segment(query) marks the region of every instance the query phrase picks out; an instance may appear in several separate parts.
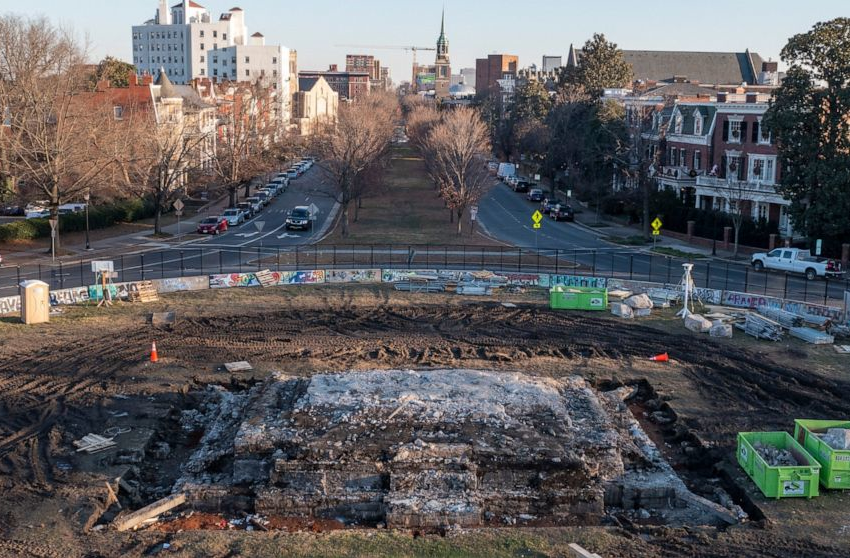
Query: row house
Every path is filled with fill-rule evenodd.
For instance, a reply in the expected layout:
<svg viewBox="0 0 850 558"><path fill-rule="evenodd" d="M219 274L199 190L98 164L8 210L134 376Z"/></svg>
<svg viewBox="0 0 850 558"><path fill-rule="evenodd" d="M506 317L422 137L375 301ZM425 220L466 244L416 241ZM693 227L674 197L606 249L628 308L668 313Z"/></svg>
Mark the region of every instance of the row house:
<svg viewBox="0 0 850 558"><path fill-rule="evenodd" d="M792 236L793 232L787 209L790 204L776 190L781 171L776 146L762 122L765 113L769 107L767 94L750 92L736 93L718 92L716 102L679 102L674 105L668 120L664 124L663 140L659 142L662 158L656 178L659 189L676 190L681 197L701 209L731 212L735 206L740 207L744 214L754 220L763 219L777 225L782 236Z"/></svg>

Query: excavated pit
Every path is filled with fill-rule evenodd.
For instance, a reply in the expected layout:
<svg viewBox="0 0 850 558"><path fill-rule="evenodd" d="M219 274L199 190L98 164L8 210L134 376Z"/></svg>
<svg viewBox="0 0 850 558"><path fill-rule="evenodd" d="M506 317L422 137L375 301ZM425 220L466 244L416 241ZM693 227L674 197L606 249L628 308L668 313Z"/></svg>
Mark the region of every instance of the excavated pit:
<svg viewBox="0 0 850 558"><path fill-rule="evenodd" d="M182 475L173 488L185 491L194 510L225 514L248 513L268 516L330 519L353 525L411 528L529 524L600 524L608 514L633 510L667 524L714 524L735 522L728 510L692 494L659 452L623 401L635 395L637 389L626 387L601 393L576 376L559 380L514 373L467 370L332 372L305 378L278 373L247 391L236 393L213 387L200 409L184 411L180 422L185 432L204 431L197 450L182 466Z"/></svg>

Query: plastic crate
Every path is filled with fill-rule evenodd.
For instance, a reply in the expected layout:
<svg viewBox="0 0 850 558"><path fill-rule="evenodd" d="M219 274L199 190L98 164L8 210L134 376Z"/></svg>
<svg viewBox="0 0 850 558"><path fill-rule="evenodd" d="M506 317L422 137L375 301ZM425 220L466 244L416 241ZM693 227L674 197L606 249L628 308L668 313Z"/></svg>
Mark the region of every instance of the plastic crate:
<svg viewBox="0 0 850 558"><path fill-rule="evenodd" d="M602 311L607 310L608 306L608 294L607 289L600 288L584 287L555 286L550 289L550 308L555 309Z"/></svg>
<svg viewBox="0 0 850 558"><path fill-rule="evenodd" d="M804 497L809 498L818 496L820 467L819 463L787 432L753 432L738 434L737 461L764 494L770 498ZM769 466L753 447L756 442L782 449L789 449L798 462L804 464L797 466Z"/></svg>
<svg viewBox="0 0 850 558"><path fill-rule="evenodd" d="M820 482L823 487L829 489L850 489L850 450L835 450L815 434L825 434L829 428L850 428L850 421L834 420L822 420L796 419L794 437L821 465L820 476Z"/></svg>

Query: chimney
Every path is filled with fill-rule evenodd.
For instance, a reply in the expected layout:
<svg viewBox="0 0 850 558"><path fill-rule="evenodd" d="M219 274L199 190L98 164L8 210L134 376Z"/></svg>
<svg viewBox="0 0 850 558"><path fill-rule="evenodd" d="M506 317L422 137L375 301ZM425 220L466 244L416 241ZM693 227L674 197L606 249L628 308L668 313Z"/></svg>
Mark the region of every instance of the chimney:
<svg viewBox="0 0 850 558"><path fill-rule="evenodd" d="M766 61L768 62L763 62L762 67L762 71L765 72L778 72L778 62L772 61Z"/></svg>
<svg viewBox="0 0 850 558"><path fill-rule="evenodd" d="M687 83L687 76L679 75L674 75L673 78L673 83Z"/></svg>
<svg viewBox="0 0 850 558"><path fill-rule="evenodd" d="M105 91L110 88L109 87L109 80L107 79L103 79L98 82L97 81L97 86L95 88L96 91Z"/></svg>
<svg viewBox="0 0 850 558"><path fill-rule="evenodd" d="M727 101L727 92L718 92L717 95L717 102L720 103L726 103Z"/></svg>
<svg viewBox="0 0 850 558"><path fill-rule="evenodd" d="M130 87L138 86L138 76L135 71L131 70L130 70L128 74L128 82Z"/></svg>
<svg viewBox="0 0 850 558"><path fill-rule="evenodd" d="M329 72L338 72L338 65L336 64L331 64L329 67Z"/></svg>
<svg viewBox="0 0 850 558"><path fill-rule="evenodd" d="M160 0L156 20L158 24L163 25L168 25L172 23L171 18L171 13L169 9L167 0Z"/></svg>
<svg viewBox="0 0 850 558"><path fill-rule="evenodd" d="M149 73L146 72L142 77L141 85L144 86L148 86L152 84L153 82L153 76Z"/></svg>
<svg viewBox="0 0 850 558"><path fill-rule="evenodd" d="M758 94L755 92L747 92L746 95L746 103L750 104L754 104L758 102Z"/></svg>
<svg viewBox="0 0 850 558"><path fill-rule="evenodd" d="M250 41L250 46L265 46L265 38L261 33L257 32L251 36Z"/></svg>

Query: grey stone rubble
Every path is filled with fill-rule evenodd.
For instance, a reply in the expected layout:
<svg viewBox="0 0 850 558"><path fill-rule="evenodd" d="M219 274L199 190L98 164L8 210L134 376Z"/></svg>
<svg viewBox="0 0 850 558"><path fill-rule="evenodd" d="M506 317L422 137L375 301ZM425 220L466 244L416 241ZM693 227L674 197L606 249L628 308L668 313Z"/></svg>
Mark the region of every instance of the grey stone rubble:
<svg viewBox="0 0 850 558"><path fill-rule="evenodd" d="M840 450L850 450L850 429L836 428L830 428L825 435L822 436L822 440L833 449Z"/></svg>
<svg viewBox="0 0 850 558"><path fill-rule="evenodd" d="M798 466L800 464L794 456L791 451L785 449L781 449L757 441L752 445L756 451L765 461L770 467Z"/></svg>
<svg viewBox="0 0 850 558"><path fill-rule="evenodd" d="M733 338L733 329L731 324L725 323L719 320L714 321L709 331L710 337L725 338Z"/></svg>
<svg viewBox="0 0 850 558"><path fill-rule="evenodd" d="M623 303L615 303L610 303L611 313L616 316L626 319L630 319L634 317L634 313L632 308Z"/></svg>
<svg viewBox="0 0 850 558"><path fill-rule="evenodd" d="M185 491L191 507L200 510L339 519L352 524L383 524L389 527L475 526L494 521L513 524L538 518L594 524L610 509L662 508L670 521L736 522L732 513L691 493L649 440L623 401L635 394L633 389L600 394L578 377L557 380L514 373L461 370L346 372L304 378L279 374L239 395L211 389L208 403L195 412L183 413L184 428L191 430L203 424L206 432L196 453L185 464L175 490Z"/></svg>
<svg viewBox="0 0 850 558"><path fill-rule="evenodd" d="M706 333L710 331L713 325L711 321L698 314L688 314L684 320L684 324L687 330L699 333Z"/></svg>

